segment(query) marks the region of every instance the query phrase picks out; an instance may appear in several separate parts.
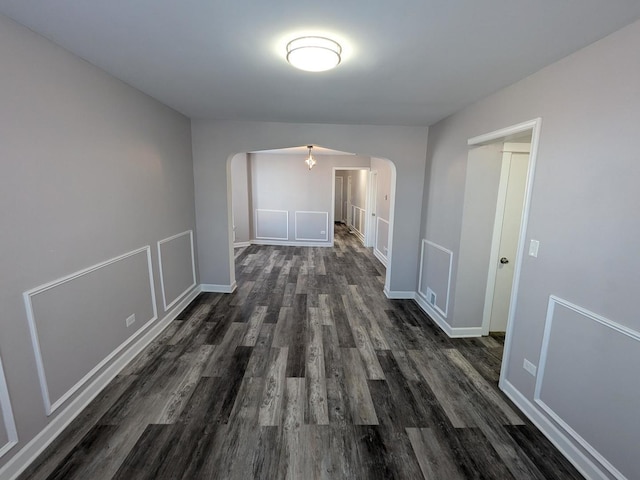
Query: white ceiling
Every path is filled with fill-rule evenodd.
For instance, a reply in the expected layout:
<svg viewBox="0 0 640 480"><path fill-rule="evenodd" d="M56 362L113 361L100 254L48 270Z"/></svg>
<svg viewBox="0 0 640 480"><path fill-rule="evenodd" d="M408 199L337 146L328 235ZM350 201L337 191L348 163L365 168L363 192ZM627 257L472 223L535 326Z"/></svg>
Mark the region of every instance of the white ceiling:
<svg viewBox="0 0 640 480"><path fill-rule="evenodd" d="M0 0L0 11L142 91L193 118L321 123L428 125L497 90L504 87L640 18L640 1L634 0L371 0L277 1L209 0ZM284 44L297 33L327 34L344 44L344 62L334 71L315 74L295 70L284 61Z"/></svg>

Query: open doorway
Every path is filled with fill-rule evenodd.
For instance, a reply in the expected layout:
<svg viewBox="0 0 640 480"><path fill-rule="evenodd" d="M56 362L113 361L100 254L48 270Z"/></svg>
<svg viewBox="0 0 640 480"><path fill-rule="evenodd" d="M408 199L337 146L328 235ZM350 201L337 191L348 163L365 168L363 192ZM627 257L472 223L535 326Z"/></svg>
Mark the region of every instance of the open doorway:
<svg viewBox="0 0 640 480"><path fill-rule="evenodd" d="M346 225L349 232L353 235L365 246L370 246L370 229L368 218L371 211L370 192L370 167L334 167L333 173L334 179L334 190L333 194L334 204L334 223L341 223Z"/></svg>
<svg viewBox="0 0 640 480"><path fill-rule="evenodd" d="M241 249L251 245L269 245L331 247L334 243L335 222L342 222L345 226L350 225L355 239L373 252L386 269L390 265L395 185L395 167L389 160L333 150L315 145L312 150L316 164L310 169L305 161L309 154L307 145L235 154L229 161L230 219L235 257ZM389 276L387 271L384 285L388 284Z"/></svg>
<svg viewBox="0 0 640 480"><path fill-rule="evenodd" d="M456 300L467 300L455 303L462 305L456 316L474 318L482 315L481 335L506 332L505 349L507 348L514 314L513 307L517 293L520 271L525 249L525 239L531 191L535 166L535 156L541 122L537 119L468 140L469 150L459 258L458 279L456 285Z"/></svg>

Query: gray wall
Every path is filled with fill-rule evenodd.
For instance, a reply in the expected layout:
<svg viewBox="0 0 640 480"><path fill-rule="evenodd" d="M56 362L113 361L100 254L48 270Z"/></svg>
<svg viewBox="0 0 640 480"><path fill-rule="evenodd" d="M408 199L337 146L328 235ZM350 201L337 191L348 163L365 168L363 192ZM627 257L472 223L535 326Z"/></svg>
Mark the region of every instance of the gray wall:
<svg viewBox="0 0 640 480"><path fill-rule="evenodd" d="M535 378L522 368L525 358L539 366L546 353L542 343L549 299L552 294L636 332L640 331L640 318L637 312L637 295L640 284L640 257L636 253L640 238L638 182L640 175L637 140L640 121L640 63L636 48L640 43L640 22L636 23L453 115L430 128L421 235L453 250L456 267L459 255L469 138L538 117L543 119L526 240L540 239L539 258L524 257L504 387L512 390L533 413L543 419L549 417L534 399ZM596 435L585 430L585 440L597 449L605 437L610 443L605 454L610 462L629 478L640 478L640 464L637 455L622 456L608 453L614 451L625 452L629 440L638 446L640 428L635 429L634 438L619 436L614 426L638 418L637 402L628 386L637 383L636 373L626 374L625 366L592 360L611 353L621 362L639 348L638 341L607 343L587 319L575 323L573 335L556 337L551 333L555 362L568 362L576 368L584 382L580 384L581 398L591 398L604 388L615 388L620 395L616 405L602 405L598 413L612 419ZM559 404L574 394L571 379L551 377L543 382L545 395ZM575 409L569 425L580 433L592 412ZM455 326L460 299L456 296L451 321ZM479 317L465 326L479 326L483 320ZM626 356L618 348L629 348Z"/></svg>
<svg viewBox="0 0 640 480"><path fill-rule="evenodd" d="M189 120L6 18L0 16L0 153L2 172L0 176L0 306L0 351L20 441L0 462L1 467L69 404L68 399L48 418L45 411L22 293L127 253L133 254L44 291L32 293L31 300L52 402L62 397L81 377L129 338L157 313L159 318L165 317L158 267L157 241L195 228L190 128ZM168 302L186 289L192 281L190 243L181 236L162 244L169 268L165 272ZM154 289L150 285L147 250L131 253L149 245ZM137 321L127 329L124 318L135 313Z"/></svg>
<svg viewBox="0 0 640 480"><path fill-rule="evenodd" d="M356 152L366 156L375 156L387 158L395 164L398 184L403 186L396 194L396 212L391 250L391 265L388 271L391 291L414 292L416 288L418 251L420 234L416 214L422 200L426 149L427 129L420 127L399 127L356 125L303 124L257 122L226 122L192 121L192 125L200 274L203 283L229 285L233 282L230 249L230 224L224 222L229 219L230 198L228 194L227 161L238 152L280 148L308 144L320 145L341 151Z"/></svg>
<svg viewBox="0 0 640 480"><path fill-rule="evenodd" d="M377 158L372 158L371 163L371 170L378 172L376 203L376 208L377 216L388 221L390 220L390 215L392 187L392 169L393 167L388 160Z"/></svg>
<svg viewBox="0 0 640 480"><path fill-rule="evenodd" d="M299 155L264 153L252 153L250 157L252 204L253 219L256 211L264 212L272 210L286 211L288 215L288 241L306 241L304 240L331 242L329 236L333 200L331 196L333 177L333 168L346 166L365 167L370 166L370 158L356 155L315 155L317 163L310 171L304 162L306 155ZM277 221L287 216L283 215L271 215L270 220ZM315 214L305 214L299 213L296 217L296 212L319 212ZM356 177L360 171L348 171ZM263 226L268 229L265 215ZM295 230L297 223L299 231L297 237ZM255 231L256 239L260 232ZM364 199L364 194L357 193ZM326 231L325 235L320 233Z"/></svg>
<svg viewBox="0 0 640 480"><path fill-rule="evenodd" d="M456 309L452 326L475 326L482 319L487 283L490 253L491 249L502 161L502 144L498 143L469 149L464 195L461 236L457 265L457 281L454 288ZM438 275L435 279L442 279L443 275ZM427 286L432 286L430 282L426 282Z"/></svg>
<svg viewBox="0 0 640 480"><path fill-rule="evenodd" d="M247 242L252 238L251 234L252 228L250 200L251 195L250 188L251 181L248 166L248 157L246 153L239 153L233 157L230 167L231 169L232 192L233 217L235 228L235 243L240 243Z"/></svg>
<svg viewBox="0 0 640 480"><path fill-rule="evenodd" d="M376 206L375 230L376 234L374 241L374 248L386 259L388 251L391 205L392 196L393 166L388 160L377 158L372 158L371 163L371 170L377 172L377 186L375 202Z"/></svg>

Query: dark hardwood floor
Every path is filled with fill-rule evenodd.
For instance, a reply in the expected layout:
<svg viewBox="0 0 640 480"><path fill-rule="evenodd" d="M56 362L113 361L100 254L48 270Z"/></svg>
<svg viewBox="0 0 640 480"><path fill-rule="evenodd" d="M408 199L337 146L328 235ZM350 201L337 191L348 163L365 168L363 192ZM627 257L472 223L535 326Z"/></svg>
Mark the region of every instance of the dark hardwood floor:
<svg viewBox="0 0 640 480"><path fill-rule="evenodd" d="M250 246L236 253L237 291L233 294L202 294L140 355L92 403L20 478L25 479L301 479L576 479L583 478L523 416L497 388L504 338L450 339L410 300L389 300L383 295L384 268L344 227L338 225L335 248Z"/></svg>

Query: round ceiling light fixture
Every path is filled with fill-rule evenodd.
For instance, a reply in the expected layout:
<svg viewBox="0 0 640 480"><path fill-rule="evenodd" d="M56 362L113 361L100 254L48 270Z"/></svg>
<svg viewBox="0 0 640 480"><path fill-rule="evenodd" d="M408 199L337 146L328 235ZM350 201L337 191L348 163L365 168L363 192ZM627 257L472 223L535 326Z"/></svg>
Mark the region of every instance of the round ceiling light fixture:
<svg viewBox="0 0 640 480"><path fill-rule="evenodd" d="M336 67L341 62L342 47L335 41L325 37L315 36L303 36L290 41L287 45L287 61L293 66L304 71L315 72L322 72Z"/></svg>

